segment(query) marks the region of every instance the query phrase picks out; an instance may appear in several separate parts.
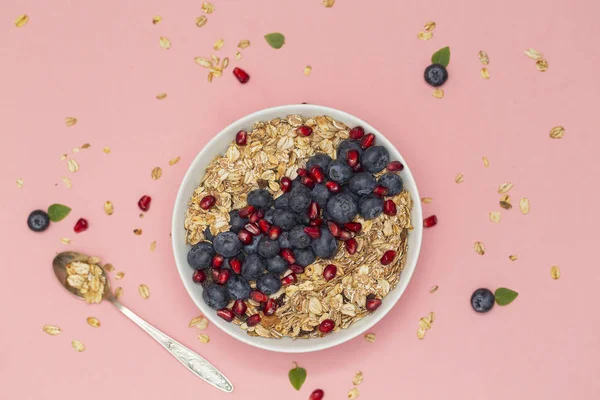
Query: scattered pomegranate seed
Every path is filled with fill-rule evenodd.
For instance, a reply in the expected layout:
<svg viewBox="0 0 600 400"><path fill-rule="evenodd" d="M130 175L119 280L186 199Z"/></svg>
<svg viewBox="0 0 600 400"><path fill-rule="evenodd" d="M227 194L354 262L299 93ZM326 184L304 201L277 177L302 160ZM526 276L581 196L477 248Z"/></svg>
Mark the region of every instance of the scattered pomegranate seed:
<svg viewBox="0 0 600 400"><path fill-rule="evenodd" d="M212 272L212 277L213 281L217 282L219 275L219 271L221 270L217 269L212 269L211 274Z"/></svg>
<svg viewBox="0 0 600 400"><path fill-rule="evenodd" d="M229 322L233 321L233 320L235 317L232 311L226 308L222 309L217 311L217 315L226 321Z"/></svg>
<svg viewBox="0 0 600 400"><path fill-rule="evenodd" d="M304 267L300 265L296 264L292 264L290 265L289 266L290 270L295 274L302 274L304 271Z"/></svg>
<svg viewBox="0 0 600 400"><path fill-rule="evenodd" d="M311 177L316 183L320 183L324 182L324 175L323 171L321 167L317 165L316 165L312 167L311 167L309 172Z"/></svg>
<svg viewBox="0 0 600 400"><path fill-rule="evenodd" d="M301 178L301 183L310 188L314 188L315 184L314 180L308 176L305 176Z"/></svg>
<svg viewBox="0 0 600 400"><path fill-rule="evenodd" d="M282 191L285 193L290 191L292 187L292 180L288 177L282 177L280 181L280 186Z"/></svg>
<svg viewBox="0 0 600 400"><path fill-rule="evenodd" d="M345 245L347 252L351 255L355 254L357 250L357 243L356 239L352 238L349 239L345 241Z"/></svg>
<svg viewBox="0 0 600 400"><path fill-rule="evenodd" d="M289 264L294 264L296 261L295 257L291 249L285 248L280 251L280 256Z"/></svg>
<svg viewBox="0 0 600 400"><path fill-rule="evenodd" d="M355 222L352 222L344 224L344 227L348 230L354 233L359 233L362 228L362 227L361 223Z"/></svg>
<svg viewBox="0 0 600 400"><path fill-rule="evenodd" d="M258 221L258 224L260 229L263 233L267 233L269 230L271 226L271 224L267 221L264 219L262 219Z"/></svg>
<svg viewBox="0 0 600 400"><path fill-rule="evenodd" d="M247 143L247 132L243 130L240 130L236 135L236 144L238 144L240 146L245 146Z"/></svg>
<svg viewBox="0 0 600 400"><path fill-rule="evenodd" d="M344 241L348 240L352 238L352 234L347 230L343 229L340 229L339 238L339 239Z"/></svg>
<svg viewBox="0 0 600 400"><path fill-rule="evenodd" d="M254 223L249 223L245 225L245 229L254 236L257 236L261 234L260 228Z"/></svg>
<svg viewBox="0 0 600 400"><path fill-rule="evenodd" d="M301 125L303 126L299 126L296 130L296 133L302 136L309 136L313 133L313 129L310 127L305 125Z"/></svg>
<svg viewBox="0 0 600 400"><path fill-rule="evenodd" d="M241 316L245 314L247 309L247 306L244 300L237 299L234 303L233 307L232 308L233 313L238 316Z"/></svg>
<svg viewBox="0 0 600 400"><path fill-rule="evenodd" d="M257 222L264 217L265 214L264 211L259 209L260 210L257 210L249 216L249 220L251 223L255 223Z"/></svg>
<svg viewBox="0 0 600 400"><path fill-rule="evenodd" d="M240 209L238 212L239 217L243 218L247 218L250 214L254 213L255 209L253 206L249 205L250 206L246 206Z"/></svg>
<svg viewBox="0 0 600 400"><path fill-rule="evenodd" d="M386 167L388 171L394 172L395 171L401 171L404 169L404 165L399 161L392 161L388 163Z"/></svg>
<svg viewBox="0 0 600 400"><path fill-rule="evenodd" d="M247 83L250 78L248 74L243 70L237 67L233 69L233 73L236 78L237 78L239 82L243 84Z"/></svg>
<svg viewBox="0 0 600 400"><path fill-rule="evenodd" d="M323 224L323 219L321 218L317 218L315 219L310 221L309 224L310 226L314 226L319 227Z"/></svg>
<svg viewBox="0 0 600 400"><path fill-rule="evenodd" d="M144 195L139 199L138 203L138 207L143 211L146 212L149 210L151 201L152 200L150 196Z"/></svg>
<svg viewBox="0 0 600 400"><path fill-rule="evenodd" d="M355 167L359 162L359 154L357 150L351 150L347 151L347 162L350 167Z"/></svg>
<svg viewBox="0 0 600 400"><path fill-rule="evenodd" d="M374 298L370 298L372 299L366 299L366 309L371 312L375 311L382 303L382 300Z"/></svg>
<svg viewBox="0 0 600 400"><path fill-rule="evenodd" d="M238 232L238 237L241 242L245 245L248 245L252 243L252 234L247 230L243 228Z"/></svg>
<svg viewBox="0 0 600 400"><path fill-rule="evenodd" d="M207 210L211 208L216 203L216 199L215 197L211 195L206 195L208 196L203 197L200 202L200 207L205 210Z"/></svg>
<svg viewBox="0 0 600 400"><path fill-rule="evenodd" d="M332 279L336 276L337 272L337 267L333 264L328 264L323 271L323 276L326 281L328 281Z"/></svg>
<svg viewBox="0 0 600 400"><path fill-rule="evenodd" d="M318 328L320 332L324 333L328 333L332 331L333 330L335 326L335 322L333 320L329 319L324 319L320 324Z"/></svg>
<svg viewBox="0 0 600 400"><path fill-rule="evenodd" d="M304 168L298 168L297 171L296 170L298 176L303 177L308 175L308 171Z"/></svg>
<svg viewBox="0 0 600 400"><path fill-rule="evenodd" d="M392 250L388 250L382 256L380 261L382 265L388 265L393 261L396 256L396 251Z"/></svg>
<svg viewBox="0 0 600 400"><path fill-rule="evenodd" d="M349 137L356 140L361 139L364 135L365 133L364 128L363 128L360 126L356 126L349 131Z"/></svg>
<svg viewBox="0 0 600 400"><path fill-rule="evenodd" d="M217 283L221 285L224 285L229 279L231 275L231 271L227 269L223 269L219 270L217 278Z"/></svg>
<svg viewBox="0 0 600 400"><path fill-rule="evenodd" d="M319 217L320 212L320 208L318 204L314 201L312 201L309 206L307 213L307 216L312 220L313 220Z"/></svg>
<svg viewBox="0 0 600 400"><path fill-rule="evenodd" d="M395 216L397 213L397 207L395 203L391 200L390 201L389 199L384 202L383 211L386 215L393 216Z"/></svg>
<svg viewBox="0 0 600 400"><path fill-rule="evenodd" d="M253 290L250 294L250 298L255 301L261 303L267 302L268 298L265 294L257 290Z"/></svg>
<svg viewBox="0 0 600 400"><path fill-rule="evenodd" d="M261 318L259 314L254 314L246 319L246 324L250 327L257 325L261 320Z"/></svg>
<svg viewBox="0 0 600 400"><path fill-rule="evenodd" d="M364 172L364 169L360 163L358 164L352 168L354 172Z"/></svg>
<svg viewBox="0 0 600 400"><path fill-rule="evenodd" d="M275 299L273 299L269 298L266 302L263 307L263 312L266 316L270 316L274 314L277 309L277 303Z"/></svg>
<svg viewBox="0 0 600 400"><path fill-rule="evenodd" d="M437 217L434 215L431 216L426 218L425 218L423 222L424 227L431 227L436 225L437 223Z"/></svg>
<svg viewBox="0 0 600 400"><path fill-rule="evenodd" d="M329 191L333 193L338 193L340 190L341 189L339 184L336 182L332 181L328 181L327 183L326 181L326 186Z"/></svg>
<svg viewBox="0 0 600 400"><path fill-rule="evenodd" d="M324 394L323 390L319 389L317 389L313 391L309 397L309 400L321 400L324 398Z"/></svg>
<svg viewBox="0 0 600 400"><path fill-rule="evenodd" d="M333 237L339 237L341 229L340 228L335 222L329 221L328 220L327 225L329 230Z"/></svg>
<svg viewBox="0 0 600 400"><path fill-rule="evenodd" d="M224 261L224 257L220 255L216 254L212 259L212 261L211 265L213 269L220 269Z"/></svg>
<svg viewBox="0 0 600 400"><path fill-rule="evenodd" d="M207 277L205 271L203 270L196 270L193 274L192 279L193 277L193 282L200 284L204 282L205 281Z"/></svg>
<svg viewBox="0 0 600 400"><path fill-rule="evenodd" d="M272 226L268 231L267 234L270 240L277 240L281 234L282 233L282 229L280 227L276 226Z"/></svg>
<svg viewBox="0 0 600 400"><path fill-rule="evenodd" d="M313 239L317 239L321 237L320 228L318 227L314 227L310 226L304 228L304 232Z"/></svg>
<svg viewBox="0 0 600 400"><path fill-rule="evenodd" d="M229 265L233 271L237 274L240 274L241 272L242 265L240 260L236 258L233 258L229 260Z"/></svg>
<svg viewBox="0 0 600 400"><path fill-rule="evenodd" d="M295 283L297 279L295 273L292 272L281 279L281 283L285 286Z"/></svg>
<svg viewBox="0 0 600 400"><path fill-rule="evenodd" d="M360 145L362 149L366 149L372 146L375 142L375 136L373 133L369 133L362 138L360 142Z"/></svg>
<svg viewBox="0 0 600 400"><path fill-rule="evenodd" d="M86 219L82 218L80 218L76 223L74 226L74 232L79 233L80 233L88 229L88 222Z"/></svg>
<svg viewBox="0 0 600 400"><path fill-rule="evenodd" d="M388 191L388 188L380 185L377 185L373 191L373 194L381 198L387 195Z"/></svg>

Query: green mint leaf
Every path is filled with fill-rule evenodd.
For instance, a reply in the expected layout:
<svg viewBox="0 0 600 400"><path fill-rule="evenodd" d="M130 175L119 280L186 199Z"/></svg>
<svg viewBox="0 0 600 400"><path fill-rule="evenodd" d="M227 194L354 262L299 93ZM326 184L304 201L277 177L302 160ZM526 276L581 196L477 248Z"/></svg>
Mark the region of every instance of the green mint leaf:
<svg viewBox="0 0 600 400"><path fill-rule="evenodd" d="M495 292L495 297L496 303L500 306L504 306L509 304L517 298L518 294L518 293L510 289L504 288L498 288Z"/></svg>
<svg viewBox="0 0 600 400"><path fill-rule="evenodd" d="M444 47L433 54L431 60L433 64L440 64L446 67L448 66L450 59L450 51L449 47Z"/></svg>
<svg viewBox="0 0 600 400"><path fill-rule="evenodd" d="M71 211L71 208L67 206L60 204L53 204L48 208L48 212L49 218L52 222L58 222L62 220L68 216Z"/></svg>
<svg viewBox="0 0 600 400"><path fill-rule="evenodd" d="M279 33L271 33L264 36L268 44L272 47L276 49L280 49L285 43L285 38L283 34Z"/></svg>
<svg viewBox="0 0 600 400"><path fill-rule="evenodd" d="M294 362L296 366L296 367L290 370L288 376L289 374L289 380L292 385L296 390L300 390L300 389L305 381L307 376L307 373L305 369L298 366L298 364Z"/></svg>

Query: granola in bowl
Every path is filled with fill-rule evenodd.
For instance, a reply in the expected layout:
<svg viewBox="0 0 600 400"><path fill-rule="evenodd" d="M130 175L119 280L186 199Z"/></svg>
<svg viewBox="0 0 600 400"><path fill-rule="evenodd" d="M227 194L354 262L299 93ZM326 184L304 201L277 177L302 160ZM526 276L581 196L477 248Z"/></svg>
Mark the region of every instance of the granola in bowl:
<svg viewBox="0 0 600 400"><path fill-rule="evenodd" d="M203 286L203 299L222 318L237 325L249 335L267 338L316 338L347 327L376 311L391 290L397 286L406 262L413 204L411 193L402 187L402 163L390 159L386 149L375 144L376 137L358 127L351 128L328 116L303 117L298 114L256 123L249 132L240 131L224 153L210 162L201 181L189 201L185 218L186 242L193 246L188 255L192 279Z"/></svg>

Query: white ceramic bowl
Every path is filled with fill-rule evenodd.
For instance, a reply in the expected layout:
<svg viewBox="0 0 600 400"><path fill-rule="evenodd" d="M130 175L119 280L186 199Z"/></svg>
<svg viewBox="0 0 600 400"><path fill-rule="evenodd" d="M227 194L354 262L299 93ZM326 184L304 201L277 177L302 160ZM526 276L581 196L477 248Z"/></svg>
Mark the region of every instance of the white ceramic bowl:
<svg viewBox="0 0 600 400"><path fill-rule="evenodd" d="M175 203L172 224L172 245L177 268L186 289L192 299L201 311L212 323L231 336L247 344L267 350L290 353L312 352L336 346L364 333L385 316L401 297L407 286L415 269L421 245L422 235L422 211L417 187L406 161L394 146L377 130L366 122L347 113L323 106L298 104L274 107L262 110L246 116L229 125L214 137L199 153L190 166L182 181ZM187 254L190 247L185 242L184 220L188 202L201 179L208 164L216 155L223 154L235 137L236 133L241 129L250 131L254 122L270 120L277 117L284 117L291 114L299 114L307 117L321 115L327 115L351 127L359 125L376 135L377 144L385 146L389 151L391 160L400 160L405 167L401 174L405 188L409 190L414 201L414 208L412 214L412 224L415 228L409 235L408 251L406 264L397 287L387 295L377 311L350 326L350 327L317 339L268 339L249 336L236 325L226 322L217 316L214 310L209 308L202 299L202 287L192 282L192 270L187 262Z"/></svg>

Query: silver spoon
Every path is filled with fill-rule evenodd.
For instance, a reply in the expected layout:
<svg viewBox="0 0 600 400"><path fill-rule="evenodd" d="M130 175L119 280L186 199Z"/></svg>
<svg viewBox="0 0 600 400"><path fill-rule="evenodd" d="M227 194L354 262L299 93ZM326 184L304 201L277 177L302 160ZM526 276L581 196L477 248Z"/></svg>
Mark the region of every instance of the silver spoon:
<svg viewBox="0 0 600 400"><path fill-rule="evenodd" d="M172 354L178 361L194 374L216 387L226 392L233 392L233 386L229 380L208 361L189 349L160 331L151 325L124 306L116 299L109 287L109 280L106 279L105 290L103 295L103 299L111 303L125 315L128 317ZM66 265L74 261L78 261L87 262L88 256L80 253L72 252L62 252L55 257L53 261L53 270L60 283L70 292L83 301L83 298L76 289L68 285L66 280L67 276ZM106 278L106 273L103 268L103 274Z"/></svg>

